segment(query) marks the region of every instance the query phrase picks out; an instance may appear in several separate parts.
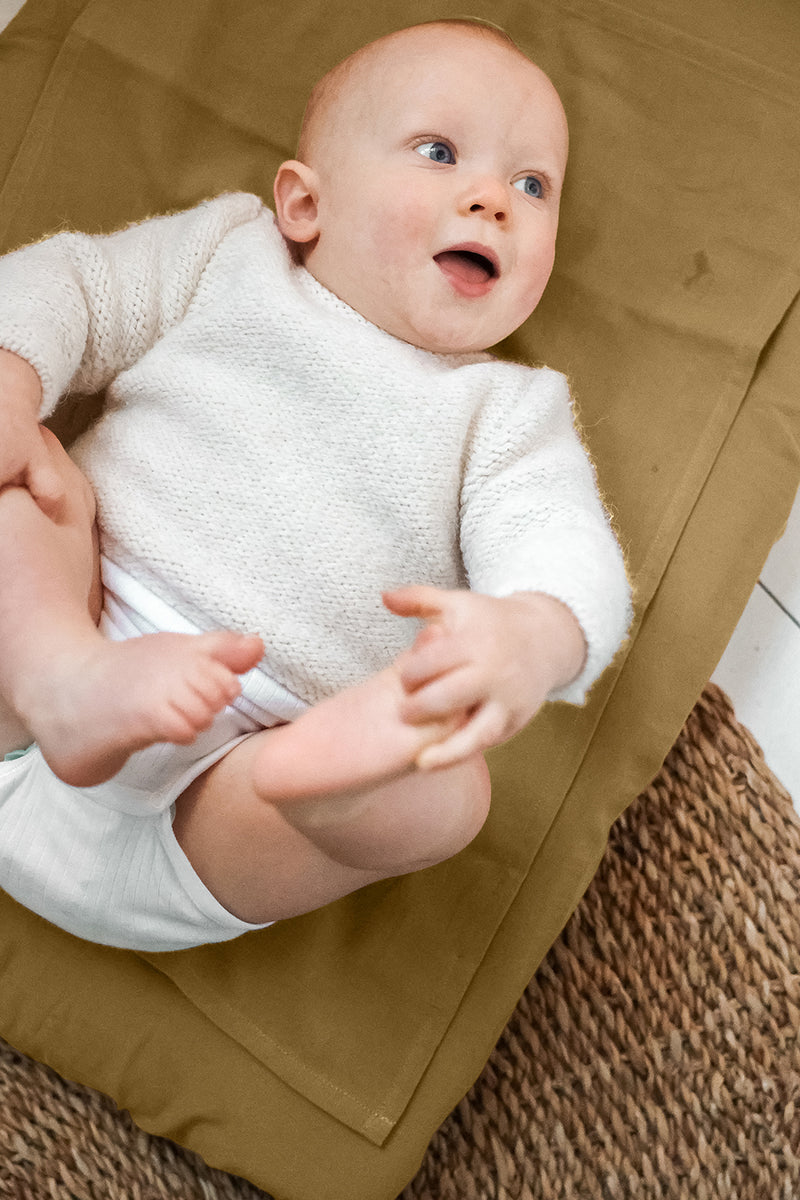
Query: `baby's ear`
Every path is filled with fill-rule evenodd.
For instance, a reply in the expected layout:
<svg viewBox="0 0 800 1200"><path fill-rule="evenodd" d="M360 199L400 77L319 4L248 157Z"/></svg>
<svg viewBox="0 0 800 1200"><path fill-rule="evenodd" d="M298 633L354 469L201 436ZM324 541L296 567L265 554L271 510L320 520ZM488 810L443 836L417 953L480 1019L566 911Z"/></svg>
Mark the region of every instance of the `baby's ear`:
<svg viewBox="0 0 800 1200"><path fill-rule="evenodd" d="M318 184L316 174L309 166L297 160L288 160L279 166L274 185L274 194L278 226L284 237L293 242L306 243L318 236Z"/></svg>

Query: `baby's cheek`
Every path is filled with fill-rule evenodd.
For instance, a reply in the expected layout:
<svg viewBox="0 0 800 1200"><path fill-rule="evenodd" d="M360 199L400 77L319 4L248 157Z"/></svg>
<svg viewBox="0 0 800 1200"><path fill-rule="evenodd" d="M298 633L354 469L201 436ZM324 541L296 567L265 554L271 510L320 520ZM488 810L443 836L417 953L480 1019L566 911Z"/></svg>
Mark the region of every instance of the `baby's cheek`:
<svg viewBox="0 0 800 1200"><path fill-rule="evenodd" d="M376 248L384 259L403 261L422 246L426 246L429 239L428 225L423 208L413 196L403 198L386 205L382 217L373 226Z"/></svg>
<svg viewBox="0 0 800 1200"><path fill-rule="evenodd" d="M549 272L546 274L543 273L527 291L520 306L522 322L535 310L544 291L549 277Z"/></svg>
<svg viewBox="0 0 800 1200"><path fill-rule="evenodd" d="M520 314L520 323L532 313L538 304L549 280L553 265L553 255L535 263L527 278L526 285L521 293L519 306Z"/></svg>

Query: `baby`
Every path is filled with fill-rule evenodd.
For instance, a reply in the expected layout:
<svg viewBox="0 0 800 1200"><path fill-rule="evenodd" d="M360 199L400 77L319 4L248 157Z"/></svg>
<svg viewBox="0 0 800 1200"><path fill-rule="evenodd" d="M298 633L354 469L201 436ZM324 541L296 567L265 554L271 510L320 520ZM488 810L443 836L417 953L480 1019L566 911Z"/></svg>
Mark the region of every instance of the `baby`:
<svg viewBox="0 0 800 1200"><path fill-rule="evenodd" d="M317 84L307 108L297 159L281 164L275 182L276 217L254 196L234 194L103 237L64 233L0 259L0 394L4 439L0 454L0 690L17 744L37 744L0 765L0 886L51 921L89 940L152 951L222 940L323 905L371 882L441 862L468 844L486 818L491 793L482 752L522 730L547 698L579 703L625 637L631 606L624 565L573 422L566 382L557 372L501 362L484 351L516 329L536 307L551 273L567 152L566 118L552 83L503 33L477 23L441 20L388 35L354 53ZM67 455L41 421L66 391L107 391L107 411Z"/></svg>

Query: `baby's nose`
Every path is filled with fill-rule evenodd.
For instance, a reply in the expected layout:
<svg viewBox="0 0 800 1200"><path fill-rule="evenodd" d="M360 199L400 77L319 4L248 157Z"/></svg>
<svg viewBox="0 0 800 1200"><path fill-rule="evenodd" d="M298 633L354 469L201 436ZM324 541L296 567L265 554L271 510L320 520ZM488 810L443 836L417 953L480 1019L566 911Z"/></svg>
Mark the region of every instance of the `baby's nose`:
<svg viewBox="0 0 800 1200"><path fill-rule="evenodd" d="M507 219L509 214L508 199L505 188L496 180L487 178L475 183L465 194L465 207L470 213L481 214L491 220L503 222Z"/></svg>

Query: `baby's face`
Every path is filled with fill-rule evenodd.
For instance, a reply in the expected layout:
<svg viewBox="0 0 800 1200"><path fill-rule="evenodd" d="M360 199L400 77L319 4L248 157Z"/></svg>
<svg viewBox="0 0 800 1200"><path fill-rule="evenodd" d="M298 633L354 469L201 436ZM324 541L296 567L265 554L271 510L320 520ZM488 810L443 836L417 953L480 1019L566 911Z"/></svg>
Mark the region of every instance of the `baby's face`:
<svg viewBox="0 0 800 1200"><path fill-rule="evenodd" d="M561 187L567 158L567 126L557 94L545 75L512 48L474 31L437 27L410 30L388 41L369 70L332 110L310 158L318 183L318 234L304 261L314 277L369 320L395 336L427 350L444 353L484 350L514 331L534 311L553 266Z"/></svg>

